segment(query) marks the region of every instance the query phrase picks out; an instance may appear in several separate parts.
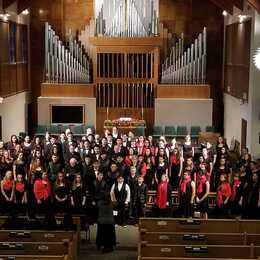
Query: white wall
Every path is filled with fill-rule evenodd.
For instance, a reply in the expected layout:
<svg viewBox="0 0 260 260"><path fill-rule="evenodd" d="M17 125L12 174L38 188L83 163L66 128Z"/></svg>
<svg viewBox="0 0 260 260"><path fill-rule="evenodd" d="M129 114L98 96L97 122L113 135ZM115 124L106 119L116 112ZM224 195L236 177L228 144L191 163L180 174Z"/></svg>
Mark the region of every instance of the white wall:
<svg viewBox="0 0 260 260"><path fill-rule="evenodd" d="M84 105L85 107L85 124L87 125L91 125L96 126L96 98L72 97L66 98L68 97L62 97L58 98L54 97L39 97L38 100L38 125L50 125L51 121L51 105Z"/></svg>
<svg viewBox="0 0 260 260"><path fill-rule="evenodd" d="M26 132L27 130L27 108L28 104L29 96L28 92L24 92L5 98L4 97L3 103L0 104L0 115L2 118L2 137L4 141L9 141L11 135L14 134L19 134L19 132Z"/></svg>
<svg viewBox="0 0 260 260"><path fill-rule="evenodd" d="M213 103L212 99L177 99L171 98L167 99L163 98L164 99L156 98L155 101L155 125L164 127L173 125L174 126L181 126L181 125L189 127L192 126L200 126L203 131L206 126L212 126L212 117Z"/></svg>
<svg viewBox="0 0 260 260"><path fill-rule="evenodd" d="M259 86L260 78L260 71L257 70L253 63L253 56L256 49L260 47L260 15L252 8L248 8L246 5L243 12L235 8L233 16L227 16L225 20L225 26L239 21L238 15L241 14L249 16L252 20L251 39L250 66L249 88L248 103L241 105L241 100L232 96L228 94L224 94L224 134L227 139L227 141L229 144L233 136L241 143L241 120L243 119L247 120L247 146L254 158L260 158L259 131L260 133L260 122L259 118L260 112L260 90Z"/></svg>

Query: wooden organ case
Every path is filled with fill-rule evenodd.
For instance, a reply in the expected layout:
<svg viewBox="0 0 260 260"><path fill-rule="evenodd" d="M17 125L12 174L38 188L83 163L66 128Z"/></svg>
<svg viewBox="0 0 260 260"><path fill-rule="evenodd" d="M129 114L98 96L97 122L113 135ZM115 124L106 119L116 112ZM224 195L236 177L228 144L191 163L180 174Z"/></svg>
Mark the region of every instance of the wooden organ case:
<svg viewBox="0 0 260 260"><path fill-rule="evenodd" d="M129 117L137 119L145 119L148 128L151 128L154 122L154 100L156 93L156 89L158 82L158 73L160 57L160 49L161 43L160 38L156 37L142 38L122 38L100 37L95 37L90 40L93 50L93 78L96 88L97 112L97 129L103 129L103 122L107 119L113 120L122 117Z"/></svg>

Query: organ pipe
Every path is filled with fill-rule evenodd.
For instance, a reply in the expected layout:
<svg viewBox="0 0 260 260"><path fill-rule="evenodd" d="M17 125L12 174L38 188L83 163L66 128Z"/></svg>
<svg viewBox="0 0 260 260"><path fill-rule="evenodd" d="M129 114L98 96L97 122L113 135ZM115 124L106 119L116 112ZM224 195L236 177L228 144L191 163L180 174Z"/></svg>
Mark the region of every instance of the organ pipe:
<svg viewBox="0 0 260 260"><path fill-rule="evenodd" d="M50 83L90 83L90 60L81 43L74 40L71 34L69 38L68 46L62 43L58 36L49 24L45 22L45 67L46 81Z"/></svg>
<svg viewBox="0 0 260 260"><path fill-rule="evenodd" d="M184 49L184 42L183 35L175 44L172 48L169 57L167 57L162 65L162 78L161 80L163 84L204 84L206 81L206 68L207 46L207 31L204 27L202 34L201 32L191 45L185 52Z"/></svg>

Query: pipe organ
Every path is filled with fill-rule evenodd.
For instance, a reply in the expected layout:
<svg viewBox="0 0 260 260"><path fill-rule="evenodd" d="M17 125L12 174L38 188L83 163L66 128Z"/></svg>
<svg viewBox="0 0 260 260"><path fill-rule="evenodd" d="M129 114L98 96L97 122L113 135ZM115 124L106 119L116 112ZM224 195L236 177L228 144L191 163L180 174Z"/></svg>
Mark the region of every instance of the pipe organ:
<svg viewBox="0 0 260 260"><path fill-rule="evenodd" d="M205 27L202 33L200 33L198 37L191 46L184 52L184 41L183 36L179 39L171 49L170 54L165 60L162 66L162 76L161 80L163 84L205 84L206 80L206 68L207 46L207 32Z"/></svg>
<svg viewBox="0 0 260 260"><path fill-rule="evenodd" d="M95 10L96 36L121 37L142 37L153 36L158 35L158 26L159 4L159 0L95 0Z"/></svg>
<svg viewBox="0 0 260 260"><path fill-rule="evenodd" d="M154 104L154 96L155 82L154 78L157 77L155 70L156 64L155 59L158 60L157 52L153 50L142 50L137 51L133 46L132 50L119 52L107 52L105 46L103 50L97 51L96 56L96 71L95 75L96 89L97 107L104 107L127 108L152 108Z"/></svg>
<svg viewBox="0 0 260 260"><path fill-rule="evenodd" d="M90 60L84 48L80 43L73 39L72 35L70 35L68 44L66 45L63 44L59 37L47 22L45 25L45 66L46 82L51 83L90 83Z"/></svg>

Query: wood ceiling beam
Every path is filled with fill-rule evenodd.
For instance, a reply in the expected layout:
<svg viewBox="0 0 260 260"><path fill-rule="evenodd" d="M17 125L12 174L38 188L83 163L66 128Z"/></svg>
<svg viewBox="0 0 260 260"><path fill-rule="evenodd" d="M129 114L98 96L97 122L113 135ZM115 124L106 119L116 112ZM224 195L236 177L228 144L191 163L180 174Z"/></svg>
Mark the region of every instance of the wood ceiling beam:
<svg viewBox="0 0 260 260"><path fill-rule="evenodd" d="M243 5L244 1L242 0L233 0L233 4L238 8L241 10L245 9L244 8L244 3Z"/></svg>
<svg viewBox="0 0 260 260"><path fill-rule="evenodd" d="M225 10L230 14L232 15L233 13L233 1L231 0L209 0L212 2L217 6L223 10Z"/></svg>
<svg viewBox="0 0 260 260"><path fill-rule="evenodd" d="M15 0L3 0L2 2L2 6L4 10L6 9L11 5L17 1Z"/></svg>
<svg viewBox="0 0 260 260"><path fill-rule="evenodd" d="M255 8L260 15L260 0L247 0L249 4Z"/></svg>

